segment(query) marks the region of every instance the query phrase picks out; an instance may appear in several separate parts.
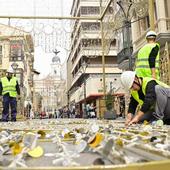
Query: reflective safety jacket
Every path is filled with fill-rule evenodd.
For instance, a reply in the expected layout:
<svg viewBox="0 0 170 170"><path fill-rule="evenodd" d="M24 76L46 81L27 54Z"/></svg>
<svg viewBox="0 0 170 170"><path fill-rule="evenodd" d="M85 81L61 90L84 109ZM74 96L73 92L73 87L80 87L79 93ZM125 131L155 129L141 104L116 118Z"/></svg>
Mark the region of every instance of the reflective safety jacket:
<svg viewBox="0 0 170 170"><path fill-rule="evenodd" d="M149 56L152 50L157 44L160 49L160 45L157 43L150 43L148 44L147 44L139 50L136 62L136 66L135 71L138 77L152 77L152 74L151 69L149 65ZM155 60L156 77L156 79L160 80L159 79L159 58L160 60L159 51L158 53Z"/></svg>
<svg viewBox="0 0 170 170"><path fill-rule="evenodd" d="M9 93L9 96L12 97L16 97L17 95L16 87L17 83L17 81L16 77L12 77L10 80L10 82L7 77L3 77L2 79L1 77L2 87L2 95L4 95L8 93Z"/></svg>
<svg viewBox="0 0 170 170"><path fill-rule="evenodd" d="M151 80L155 80L158 84L158 85L162 85L161 86L169 88L170 87L166 84L158 80L152 79L154 78L145 77L143 78L142 87L142 91L145 97L146 93L146 89L148 82L153 81ZM132 96L139 104L141 107L143 105L144 101L139 98L138 91L132 90L131 89L131 94Z"/></svg>

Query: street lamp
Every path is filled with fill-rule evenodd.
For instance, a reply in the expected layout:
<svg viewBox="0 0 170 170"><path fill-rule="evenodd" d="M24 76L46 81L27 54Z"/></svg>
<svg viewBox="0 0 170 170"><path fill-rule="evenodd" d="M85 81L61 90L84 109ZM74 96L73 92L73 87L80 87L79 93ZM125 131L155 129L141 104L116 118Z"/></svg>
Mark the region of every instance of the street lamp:
<svg viewBox="0 0 170 170"><path fill-rule="evenodd" d="M86 69L88 66L87 62L85 60L81 65L81 70L83 74L83 78L84 90L84 110L83 114L84 112L83 117L85 117L87 116L86 101L86 78L85 77Z"/></svg>
<svg viewBox="0 0 170 170"><path fill-rule="evenodd" d="M130 10L132 6L132 2L133 1L129 0L128 6L127 4L126 9L124 8L121 0L119 1L117 1L117 3L122 11L124 17L123 24L124 25L123 30L123 48L128 50L123 51L126 53L125 56L128 56L129 60L129 70L132 70L132 52L131 48L132 44L131 43L131 39L130 34L131 36L130 29L131 25Z"/></svg>
<svg viewBox="0 0 170 170"><path fill-rule="evenodd" d="M18 64L14 62L14 64L13 62L11 66L14 71L15 77L16 75L16 71L18 67Z"/></svg>
<svg viewBox="0 0 170 170"><path fill-rule="evenodd" d="M119 22L123 29L123 49L118 55L118 59L120 64L122 61L123 60L127 58L129 59L129 70L132 70L133 63L132 60L132 53L133 51L131 37L131 29L130 31L131 25L131 20L135 13L139 18L145 17L147 15L148 11L148 0L119 0L116 2L119 7L120 10L118 12L117 19L115 25L120 25L118 24ZM119 28L114 28L117 29Z"/></svg>

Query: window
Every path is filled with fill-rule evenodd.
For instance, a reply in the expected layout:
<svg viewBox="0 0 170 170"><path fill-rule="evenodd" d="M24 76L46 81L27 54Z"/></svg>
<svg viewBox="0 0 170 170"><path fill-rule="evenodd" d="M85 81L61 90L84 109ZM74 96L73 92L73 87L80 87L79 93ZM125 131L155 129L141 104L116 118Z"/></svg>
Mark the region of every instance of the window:
<svg viewBox="0 0 170 170"><path fill-rule="evenodd" d="M87 6L85 7L81 7L80 11L81 15L99 15L100 13L100 8L99 7L95 7Z"/></svg>
<svg viewBox="0 0 170 170"><path fill-rule="evenodd" d="M83 22L85 23L81 23L83 24L81 25L83 30L86 31L95 31L100 29L100 23L92 22Z"/></svg>
<svg viewBox="0 0 170 170"><path fill-rule="evenodd" d="M19 40L14 40L10 42L10 61L20 61L24 58L23 45L23 41Z"/></svg>
<svg viewBox="0 0 170 170"><path fill-rule="evenodd" d="M141 34L146 31L149 27L150 26L149 23L149 16L144 17L146 18L140 20L139 22L139 26L140 32Z"/></svg>

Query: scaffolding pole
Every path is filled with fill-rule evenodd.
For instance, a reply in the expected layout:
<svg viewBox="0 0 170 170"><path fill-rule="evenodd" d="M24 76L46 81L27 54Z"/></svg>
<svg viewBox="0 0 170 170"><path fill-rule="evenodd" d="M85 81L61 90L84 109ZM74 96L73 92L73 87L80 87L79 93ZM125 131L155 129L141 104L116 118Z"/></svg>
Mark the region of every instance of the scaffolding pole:
<svg viewBox="0 0 170 170"><path fill-rule="evenodd" d="M0 18L17 19L56 19L60 20L64 19L73 20L100 20L101 17L99 16L98 18L97 16L95 17L90 16L82 17L76 17L62 16L0 16Z"/></svg>
<svg viewBox="0 0 170 170"><path fill-rule="evenodd" d="M155 30L154 17L154 0L149 0L149 17L150 25L150 29L154 31Z"/></svg>

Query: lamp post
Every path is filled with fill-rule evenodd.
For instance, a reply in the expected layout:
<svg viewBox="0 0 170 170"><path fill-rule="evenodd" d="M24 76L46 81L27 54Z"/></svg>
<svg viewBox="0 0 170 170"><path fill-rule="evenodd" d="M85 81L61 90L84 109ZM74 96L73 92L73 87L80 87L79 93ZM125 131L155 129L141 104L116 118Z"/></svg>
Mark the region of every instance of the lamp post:
<svg viewBox="0 0 170 170"><path fill-rule="evenodd" d="M151 30L155 30L154 19L154 0L150 0L148 1L149 3L149 14L150 26Z"/></svg>
<svg viewBox="0 0 170 170"><path fill-rule="evenodd" d="M134 16L140 17L138 19L145 17L148 13L148 0L117 0L117 2L116 2L119 7L119 11L117 13L116 18L120 18L115 20L115 25L114 29L119 29L121 26L123 29L123 49L122 51L118 53L118 59L120 63L127 58L128 60L129 58L129 64L128 69L131 70L132 70L133 63L132 60L132 53L133 47L132 49L131 32L131 21ZM151 1L153 0L149 0L149 2Z"/></svg>
<svg viewBox="0 0 170 170"><path fill-rule="evenodd" d="M130 0L129 1L128 6L127 4L126 11L124 7L123 8L122 0L121 0L117 1L117 3L118 5L122 11L124 17L123 24L124 25L123 30L123 48L128 50L124 51L126 52L126 56L130 57L129 58L129 70L132 70L132 58L131 43L131 39L130 35L131 35L130 31L131 23L130 14L130 10L132 5L132 1Z"/></svg>
<svg viewBox="0 0 170 170"><path fill-rule="evenodd" d="M11 66L14 71L15 77L16 75L16 71L18 67L18 64L14 62L14 64L13 62Z"/></svg>
<svg viewBox="0 0 170 170"><path fill-rule="evenodd" d="M83 118L87 116L86 102L86 78L85 77L86 69L88 65L86 61L84 61L81 65L81 70L83 74L83 78L84 90L84 107Z"/></svg>

